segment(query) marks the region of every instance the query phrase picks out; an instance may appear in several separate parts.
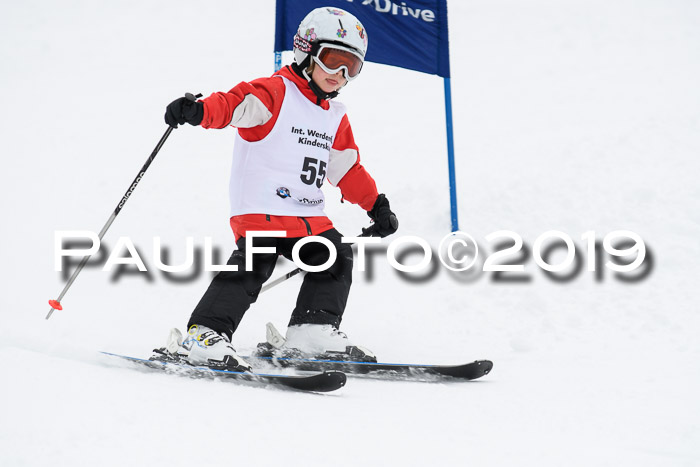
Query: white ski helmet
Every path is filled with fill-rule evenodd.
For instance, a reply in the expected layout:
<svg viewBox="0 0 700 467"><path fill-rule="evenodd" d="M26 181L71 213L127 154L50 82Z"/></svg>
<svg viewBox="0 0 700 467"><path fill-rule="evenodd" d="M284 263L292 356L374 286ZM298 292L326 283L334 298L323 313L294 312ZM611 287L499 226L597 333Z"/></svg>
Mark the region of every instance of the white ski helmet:
<svg viewBox="0 0 700 467"><path fill-rule="evenodd" d="M347 65L339 64L341 68L345 68L345 75L348 80L355 78L360 70L367 50L368 42L367 32L361 22L352 14L344 10L333 7L321 7L313 10L303 19L294 38L294 55L295 61L303 70L309 65L312 57L317 57L323 45L349 51L359 58L359 67L351 71ZM323 66L317 58L316 62Z"/></svg>

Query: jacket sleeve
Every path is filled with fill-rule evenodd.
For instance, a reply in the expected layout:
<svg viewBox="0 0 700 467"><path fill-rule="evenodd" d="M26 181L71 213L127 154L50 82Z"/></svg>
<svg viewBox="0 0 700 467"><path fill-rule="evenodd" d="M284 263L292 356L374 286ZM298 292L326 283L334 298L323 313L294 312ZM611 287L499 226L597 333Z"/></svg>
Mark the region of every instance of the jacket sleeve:
<svg viewBox="0 0 700 467"><path fill-rule="evenodd" d="M256 136L259 132L266 136L274 125L284 98L285 87L282 79L269 77L271 78L263 78L250 82L241 82L228 92L217 92L202 100L204 107L204 115L201 125L205 128L224 128L228 126L233 126L240 129L252 129L252 136ZM243 131L241 136L249 140L250 135ZM253 138L252 141L263 138Z"/></svg>
<svg viewBox="0 0 700 467"><path fill-rule="evenodd" d="M339 187L344 200L357 204L367 211L371 210L378 195L375 181L361 164L358 150L347 115L345 115L340 124L330 154L327 177L330 183Z"/></svg>

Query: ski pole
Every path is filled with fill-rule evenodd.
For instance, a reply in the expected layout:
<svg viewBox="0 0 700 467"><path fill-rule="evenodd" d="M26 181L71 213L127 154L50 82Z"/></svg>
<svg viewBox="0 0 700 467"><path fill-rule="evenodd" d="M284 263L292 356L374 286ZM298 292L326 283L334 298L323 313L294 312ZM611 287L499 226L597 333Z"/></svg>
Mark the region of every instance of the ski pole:
<svg viewBox="0 0 700 467"><path fill-rule="evenodd" d="M297 268L293 270L265 285L262 287L260 293L262 293L289 279L302 272L302 268ZM371 225L370 227L362 229L362 233L358 236L363 237L368 237L377 236L375 225ZM394 228L398 227L398 222L395 216L392 215L390 219L391 224Z"/></svg>
<svg viewBox="0 0 700 467"><path fill-rule="evenodd" d="M169 126L151 154L122 198L106 223L97 237L101 240L131 195L165 142L174 128ZM51 308L46 317L47 321L55 310L62 310L62 306L60 302L88 261L92 255L86 255L82 260L69 279L59 296L56 300L49 300ZM186 97L193 101L202 95L195 96L187 92Z"/></svg>

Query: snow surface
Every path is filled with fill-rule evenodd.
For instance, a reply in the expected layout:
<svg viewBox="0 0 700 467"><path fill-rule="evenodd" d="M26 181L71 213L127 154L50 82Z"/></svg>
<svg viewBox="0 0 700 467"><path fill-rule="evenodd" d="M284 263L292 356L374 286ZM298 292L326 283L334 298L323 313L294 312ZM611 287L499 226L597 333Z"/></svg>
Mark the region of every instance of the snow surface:
<svg viewBox="0 0 700 467"><path fill-rule="evenodd" d="M227 222L227 185L234 131L175 130L104 240L109 247L126 235L139 247L153 274L120 276L86 268L63 301L65 308L45 322L48 298L56 298L65 281L54 269L55 230L99 230L166 128L161 118L166 104L186 91L208 94L272 72L274 2L187 1L57 2L4 2L0 19L1 139L3 173L0 311L3 327L0 343L0 466L233 465L575 465L700 466L700 329L699 306L700 170L700 4L692 0L451 1L450 13L457 176L461 227L489 251L488 233L504 229L516 231L528 246L549 229L565 231L583 249L582 233L593 230L599 239L612 230L628 229L642 236L654 258L650 275L636 282L624 282L607 269L599 280L584 268L570 282L553 282L529 258L524 262L529 283L494 283L491 272L455 277L440 266L432 279L412 283L399 277L378 254L371 278L357 271L343 328L355 341L373 349L383 360L453 363L487 357L495 362L494 372L475 384L389 383L357 379L330 395L301 394L143 372L96 354L100 350L146 356L175 325L183 328L210 277L176 283L154 270L152 238L159 235L172 252L171 263L183 261L186 236L201 246L208 235L226 256L233 245ZM342 92L365 163L401 220L400 235L418 235L436 246L450 228L441 79L372 63ZM299 284L297 277L261 296L235 336L234 344L245 353L263 338L267 320L284 328ZM356 234L368 221L362 209L338 202L337 191L329 190L329 213L346 235Z"/></svg>

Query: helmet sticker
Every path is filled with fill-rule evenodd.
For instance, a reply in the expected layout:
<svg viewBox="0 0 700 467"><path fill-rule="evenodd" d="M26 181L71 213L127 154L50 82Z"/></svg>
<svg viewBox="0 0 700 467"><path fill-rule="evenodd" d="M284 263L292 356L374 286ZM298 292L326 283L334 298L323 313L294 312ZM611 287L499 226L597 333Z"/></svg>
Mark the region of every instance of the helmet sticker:
<svg viewBox="0 0 700 467"><path fill-rule="evenodd" d="M368 41L367 36L364 29L362 25L359 22L356 24L356 28L360 37L364 42L364 46L367 47Z"/></svg>
<svg viewBox="0 0 700 467"><path fill-rule="evenodd" d="M342 23L339 18L339 20L338 20L340 27L337 31L337 36L340 38L345 38L347 34L347 30L343 27Z"/></svg>
<svg viewBox="0 0 700 467"><path fill-rule="evenodd" d="M306 30L304 37L307 41L312 41L316 39L318 37L317 36L314 31L314 28L311 28Z"/></svg>

